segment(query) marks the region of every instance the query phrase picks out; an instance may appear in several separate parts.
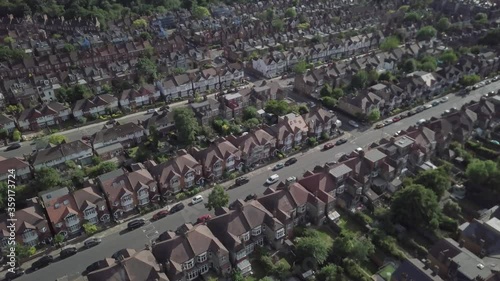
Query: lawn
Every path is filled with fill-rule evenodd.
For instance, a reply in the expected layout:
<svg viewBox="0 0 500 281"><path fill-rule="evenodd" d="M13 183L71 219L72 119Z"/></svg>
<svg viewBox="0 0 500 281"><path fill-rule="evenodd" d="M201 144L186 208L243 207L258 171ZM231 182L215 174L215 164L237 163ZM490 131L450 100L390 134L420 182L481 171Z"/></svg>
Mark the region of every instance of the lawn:
<svg viewBox="0 0 500 281"><path fill-rule="evenodd" d="M384 280L389 281L390 281L392 275L396 269L392 263L390 263L386 265L376 273L381 276Z"/></svg>

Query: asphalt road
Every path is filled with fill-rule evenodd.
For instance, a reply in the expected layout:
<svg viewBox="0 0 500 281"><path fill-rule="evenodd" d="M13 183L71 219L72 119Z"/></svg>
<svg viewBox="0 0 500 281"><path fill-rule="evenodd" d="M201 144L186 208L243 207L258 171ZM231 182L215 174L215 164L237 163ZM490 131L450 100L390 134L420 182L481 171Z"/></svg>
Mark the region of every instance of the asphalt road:
<svg viewBox="0 0 500 281"><path fill-rule="evenodd" d="M415 124L419 120L423 118L438 117L447 109L460 106L472 100L477 100L481 95L500 88L500 81L474 91L466 97L461 97L450 94L447 102L392 124L382 129L376 130L372 128L362 128L350 131L349 141L345 144L326 151L321 151L321 147L317 147L306 152L295 156L299 161L295 164L275 172L271 170L274 164L262 167L250 173L250 182L240 187L229 190L231 202L239 198L243 199L248 195L253 193L260 194L265 190L264 183L269 176L275 173L280 174L280 181L288 177L301 175L308 169L312 169L317 165L322 165L329 161L338 159L341 154L352 151L356 148L368 145L384 136L391 136L396 132ZM109 257L115 252L123 248L143 249L146 243L155 238L161 233L167 230L174 230L180 225L186 222L193 222L199 217L210 212L204 208L203 203L193 206L188 206L182 211L164 218L153 223L149 223L141 228L130 232L125 232L126 224L120 225L96 236L102 236L102 243L96 247L82 251L76 255L61 261L56 262L35 272L27 274L17 280L26 281L54 280L59 277L83 272L87 266L97 260ZM201 194L207 199L208 190ZM148 214L144 218L149 219L152 214Z"/></svg>

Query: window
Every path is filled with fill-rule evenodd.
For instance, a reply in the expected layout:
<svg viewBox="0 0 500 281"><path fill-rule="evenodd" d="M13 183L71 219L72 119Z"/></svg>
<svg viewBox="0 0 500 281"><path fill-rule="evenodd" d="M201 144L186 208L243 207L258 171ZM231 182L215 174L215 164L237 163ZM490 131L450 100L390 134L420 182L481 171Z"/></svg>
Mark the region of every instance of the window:
<svg viewBox="0 0 500 281"><path fill-rule="evenodd" d="M208 272L209 268L209 265L208 264L204 264L201 268L200 266L200 274L204 274Z"/></svg>
<svg viewBox="0 0 500 281"><path fill-rule="evenodd" d="M252 236L257 236L261 234L261 226L259 226L253 229L252 230Z"/></svg>
<svg viewBox="0 0 500 281"><path fill-rule="evenodd" d="M244 241L248 241L250 238L250 233L248 232L246 233L245 233L241 236L241 240Z"/></svg>
<svg viewBox="0 0 500 281"><path fill-rule="evenodd" d="M343 185L337 188L337 192L338 194L342 194L343 193L345 188L344 187Z"/></svg>
<svg viewBox="0 0 500 281"><path fill-rule="evenodd" d="M62 227L62 223L57 223L55 226L58 228Z"/></svg>
<svg viewBox="0 0 500 281"><path fill-rule="evenodd" d="M201 254L197 257L197 261L201 263L206 261L207 259L207 254L206 252L202 254Z"/></svg>
<svg viewBox="0 0 500 281"><path fill-rule="evenodd" d="M226 256L221 256L220 259L220 263L222 263L226 261Z"/></svg>
<svg viewBox="0 0 500 281"><path fill-rule="evenodd" d="M187 270L185 269L191 269L194 265L194 259L192 259L184 263L183 268L183 269Z"/></svg>
<svg viewBox="0 0 500 281"><path fill-rule="evenodd" d="M187 278L188 280L192 280L196 278L198 276L198 272L197 270L193 270L195 271L188 272L188 276Z"/></svg>
<svg viewBox="0 0 500 281"><path fill-rule="evenodd" d="M252 243L248 245L245 247L245 250L247 254L251 254L254 250L254 244Z"/></svg>
<svg viewBox="0 0 500 281"><path fill-rule="evenodd" d="M304 213L306 210L306 206L304 203L304 205L299 207L297 211L299 212L297 213Z"/></svg>
<svg viewBox="0 0 500 281"><path fill-rule="evenodd" d="M237 253L237 255L236 259L239 260L240 260L247 256L247 254L244 248L242 251L241 249L241 251Z"/></svg>
<svg viewBox="0 0 500 281"><path fill-rule="evenodd" d="M275 237L276 239L280 239L280 238L284 237L285 233L285 232L284 228L279 229L276 233Z"/></svg>
<svg viewBox="0 0 500 281"><path fill-rule="evenodd" d="M262 246L263 246L264 239L262 238L257 241L257 245Z"/></svg>

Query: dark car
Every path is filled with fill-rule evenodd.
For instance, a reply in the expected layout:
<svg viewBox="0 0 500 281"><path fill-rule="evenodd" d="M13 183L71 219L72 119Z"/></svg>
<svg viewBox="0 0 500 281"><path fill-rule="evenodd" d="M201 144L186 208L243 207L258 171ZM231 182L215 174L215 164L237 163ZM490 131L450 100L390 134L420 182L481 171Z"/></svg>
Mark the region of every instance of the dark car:
<svg viewBox="0 0 500 281"><path fill-rule="evenodd" d="M70 247L63 248L60 253L60 259L64 259L76 254L78 251L76 247L74 246L68 246Z"/></svg>
<svg viewBox="0 0 500 281"><path fill-rule="evenodd" d="M250 194L243 200L246 202L248 201L257 199L257 195L255 194Z"/></svg>
<svg viewBox="0 0 500 281"><path fill-rule="evenodd" d="M23 269L18 267L18 268L13 269L12 271L8 271L5 276L5 280L8 281L13 280L25 274L24 270Z"/></svg>
<svg viewBox="0 0 500 281"><path fill-rule="evenodd" d="M153 215L152 219L155 221L165 217L169 214L169 211L167 210L162 210Z"/></svg>
<svg viewBox="0 0 500 281"><path fill-rule="evenodd" d="M117 124L117 120L113 119L112 119L108 121L107 120L106 124L111 125L115 124L116 122Z"/></svg>
<svg viewBox="0 0 500 281"><path fill-rule="evenodd" d="M19 143L14 143L7 147L5 151L9 151L17 149L21 147L21 144Z"/></svg>
<svg viewBox="0 0 500 281"><path fill-rule="evenodd" d="M411 110L407 112L408 116L411 116L416 114L417 113L413 110Z"/></svg>
<svg viewBox="0 0 500 281"><path fill-rule="evenodd" d="M423 106L419 106L421 107L418 107L414 110L418 113L419 113L425 110L425 107Z"/></svg>
<svg viewBox="0 0 500 281"><path fill-rule="evenodd" d="M87 249L98 245L102 242L101 238L93 237L90 238L84 241L84 245Z"/></svg>
<svg viewBox="0 0 500 281"><path fill-rule="evenodd" d="M340 139L336 141L336 145L341 145L347 142L347 139Z"/></svg>
<svg viewBox="0 0 500 281"><path fill-rule="evenodd" d="M53 262L54 262L54 257L51 255L47 255L42 257L33 263L31 267L32 267L33 270L36 270L43 267L47 266Z"/></svg>
<svg viewBox="0 0 500 281"><path fill-rule="evenodd" d="M172 214L182 210L186 207L185 206L183 203L179 203L175 205L170 209L170 213Z"/></svg>
<svg viewBox="0 0 500 281"><path fill-rule="evenodd" d="M293 157L293 158L288 159L285 163L285 166L289 166L296 163L298 161L297 159Z"/></svg>
<svg viewBox="0 0 500 281"><path fill-rule="evenodd" d="M87 274L94 271L104 268L108 266L106 261L104 260L101 260L97 261L88 266L85 271Z"/></svg>
<svg viewBox="0 0 500 281"><path fill-rule="evenodd" d="M143 219L137 219L130 221L127 225L127 229L129 230L133 230L138 228L144 225L145 224L145 220Z"/></svg>
<svg viewBox="0 0 500 281"><path fill-rule="evenodd" d="M247 177L240 177L241 178L237 178L235 181L236 186L240 186L245 184L249 182L249 178Z"/></svg>

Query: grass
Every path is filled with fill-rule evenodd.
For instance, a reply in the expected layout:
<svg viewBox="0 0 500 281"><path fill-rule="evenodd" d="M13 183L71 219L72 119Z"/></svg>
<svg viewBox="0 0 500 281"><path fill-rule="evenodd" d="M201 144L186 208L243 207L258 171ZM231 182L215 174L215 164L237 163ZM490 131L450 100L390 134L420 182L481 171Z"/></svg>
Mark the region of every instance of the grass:
<svg viewBox="0 0 500 281"><path fill-rule="evenodd" d="M396 269L393 264L390 263L386 265L376 273L381 276L384 280L389 281L390 281L392 275Z"/></svg>
<svg viewBox="0 0 500 281"><path fill-rule="evenodd" d="M137 147L134 147L128 150L128 151L130 158L134 159L136 155L137 151L139 147L140 146L135 146Z"/></svg>

